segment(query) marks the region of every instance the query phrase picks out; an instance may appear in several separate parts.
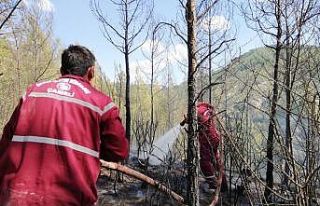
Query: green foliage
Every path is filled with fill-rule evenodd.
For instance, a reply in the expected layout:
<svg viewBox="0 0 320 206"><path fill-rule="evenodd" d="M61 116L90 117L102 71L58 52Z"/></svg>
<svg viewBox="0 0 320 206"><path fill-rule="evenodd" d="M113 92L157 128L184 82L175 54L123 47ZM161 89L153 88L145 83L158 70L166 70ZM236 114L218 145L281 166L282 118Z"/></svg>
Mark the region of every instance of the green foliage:
<svg viewBox="0 0 320 206"><path fill-rule="evenodd" d="M2 63L4 59L5 58L9 57L10 53L8 42L3 38L1 38L0 41L0 55L1 61L0 63Z"/></svg>
<svg viewBox="0 0 320 206"><path fill-rule="evenodd" d="M0 72L4 72L0 79L0 111L1 115L0 124L0 131L7 121L19 99L29 84L39 81L55 78L59 72L58 61L58 43L52 38L51 23L51 19L38 11L22 7L19 11L9 26L13 27L7 33L3 34L0 40Z"/></svg>

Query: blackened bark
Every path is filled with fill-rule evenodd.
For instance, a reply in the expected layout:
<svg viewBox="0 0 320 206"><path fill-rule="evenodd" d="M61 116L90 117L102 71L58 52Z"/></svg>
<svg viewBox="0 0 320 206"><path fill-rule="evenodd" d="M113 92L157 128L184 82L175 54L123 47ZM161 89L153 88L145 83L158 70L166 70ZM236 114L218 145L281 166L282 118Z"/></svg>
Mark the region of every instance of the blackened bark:
<svg viewBox="0 0 320 206"><path fill-rule="evenodd" d="M125 13L126 11L125 20L126 25L125 34L125 43L124 54L125 58L126 74L126 89L125 87L126 93L126 99L125 103L126 113L126 136L128 140L128 141L130 145L131 135L131 115L130 96L130 77L129 58L129 33L128 35L129 30L128 9L127 4L125 4Z"/></svg>
<svg viewBox="0 0 320 206"><path fill-rule="evenodd" d="M188 183L187 194L187 201L188 205L193 206L199 205L199 183L198 181L199 169L198 165L199 161L199 149L197 134L196 110L195 106L196 82L194 74L196 69L196 38L195 33L196 21L195 0L188 0L186 6L186 16L188 31L188 124L188 142L187 157L188 175L187 179Z"/></svg>
<svg viewBox="0 0 320 206"><path fill-rule="evenodd" d="M282 35L281 20L281 0L277 0L277 4L275 6L277 25L277 30L276 41L277 41L275 49L275 60L273 76L273 93L271 103L271 108L268 133L267 146L267 162L266 181L266 185L264 193L264 197L268 202L273 188L273 172L274 168L273 161L273 153L274 143L276 116L276 109L278 98L278 82L279 64L280 54L282 47L281 39Z"/></svg>
<svg viewBox="0 0 320 206"><path fill-rule="evenodd" d="M289 33L289 29L287 25L286 28L286 49L285 47L286 55L286 67L285 78L285 82L286 90L285 88L286 98L286 119L285 140L285 145L288 152L286 153L285 170L284 178L283 183L286 186L288 186L290 173L289 162L291 162L291 164L294 164L293 159L291 156L292 151L291 150L292 141L291 126L291 87L290 89L291 81L291 64L292 50L290 47L289 37L290 37Z"/></svg>
<svg viewBox="0 0 320 206"><path fill-rule="evenodd" d="M130 144L131 130L131 117L130 100L130 77L129 60L129 56L127 52L125 52L125 56L126 72L126 86L125 90L126 94L125 99L126 117L126 136Z"/></svg>

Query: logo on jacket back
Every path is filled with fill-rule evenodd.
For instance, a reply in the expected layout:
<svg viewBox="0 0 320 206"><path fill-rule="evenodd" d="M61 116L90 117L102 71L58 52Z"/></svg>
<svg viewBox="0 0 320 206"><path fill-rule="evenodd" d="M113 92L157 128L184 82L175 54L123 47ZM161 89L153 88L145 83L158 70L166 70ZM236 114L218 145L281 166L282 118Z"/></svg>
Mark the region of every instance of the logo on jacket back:
<svg viewBox="0 0 320 206"><path fill-rule="evenodd" d="M69 91L71 89L71 85L69 83L61 82L56 85L56 86L58 90Z"/></svg>
<svg viewBox="0 0 320 206"><path fill-rule="evenodd" d="M49 93L53 93L65 96L73 97L75 95L74 92L70 92L71 86L69 83L65 82L60 82L56 84L56 88L48 88L47 91Z"/></svg>

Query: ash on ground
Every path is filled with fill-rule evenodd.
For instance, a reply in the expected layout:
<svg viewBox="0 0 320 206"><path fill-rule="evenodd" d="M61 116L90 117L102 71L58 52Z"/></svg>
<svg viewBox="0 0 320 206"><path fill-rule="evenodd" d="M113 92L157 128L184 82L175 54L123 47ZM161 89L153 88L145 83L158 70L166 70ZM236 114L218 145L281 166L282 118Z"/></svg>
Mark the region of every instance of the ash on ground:
<svg viewBox="0 0 320 206"><path fill-rule="evenodd" d="M118 172L102 168L100 176L97 183L98 193L99 198L98 203L99 206L105 206L109 205L118 206L116 205L140 206L147 205L158 206L180 205L174 199L166 194L141 181ZM186 176L187 178L186 170L183 164L165 165L166 164L150 166L147 167L143 164L135 161L128 164L127 166L140 172L160 182L184 198L187 198L186 189ZM239 188L233 188L229 188L229 191L220 194L220 205L234 205L235 200L238 205L251 205L246 199L245 191L238 191ZM207 184L203 178L200 178L199 182L200 198L200 205L209 205L212 200L214 190L210 190Z"/></svg>

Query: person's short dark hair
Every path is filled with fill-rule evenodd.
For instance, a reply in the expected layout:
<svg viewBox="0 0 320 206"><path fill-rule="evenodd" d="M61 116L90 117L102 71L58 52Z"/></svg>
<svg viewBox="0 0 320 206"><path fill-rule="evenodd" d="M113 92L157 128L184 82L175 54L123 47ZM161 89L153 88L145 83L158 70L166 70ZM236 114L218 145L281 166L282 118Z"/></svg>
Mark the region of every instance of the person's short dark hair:
<svg viewBox="0 0 320 206"><path fill-rule="evenodd" d="M76 45L70 45L68 48L63 51L61 58L61 68L60 70L62 75L71 74L80 76L84 76L86 73L88 68L95 65L95 57L91 51L85 47L84 46Z"/></svg>

